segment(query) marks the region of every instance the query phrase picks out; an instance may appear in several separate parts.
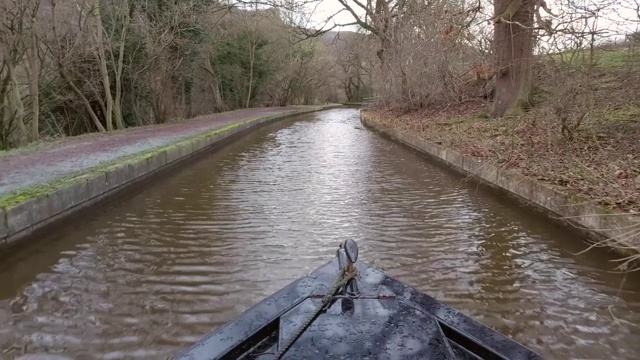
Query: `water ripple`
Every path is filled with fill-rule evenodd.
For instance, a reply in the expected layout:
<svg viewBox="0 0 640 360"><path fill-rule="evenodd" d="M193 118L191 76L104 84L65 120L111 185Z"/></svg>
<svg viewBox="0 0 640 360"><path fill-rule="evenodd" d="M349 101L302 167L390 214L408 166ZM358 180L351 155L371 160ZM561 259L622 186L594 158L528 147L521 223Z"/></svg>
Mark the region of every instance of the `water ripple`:
<svg viewBox="0 0 640 360"><path fill-rule="evenodd" d="M39 251L21 263L11 264L0 275L11 287L0 290L0 351L17 358L24 344L31 360L48 354L52 358L162 358L190 344L296 278L329 260L339 242L350 237L359 242L363 259L552 358L633 358L640 349L640 330L615 323L612 316L640 324L640 282L627 278L608 272L607 254L596 253L574 256L583 246L578 240L526 212L426 162L409 151L359 127L356 110L335 110L263 129L130 198L47 240Z"/></svg>

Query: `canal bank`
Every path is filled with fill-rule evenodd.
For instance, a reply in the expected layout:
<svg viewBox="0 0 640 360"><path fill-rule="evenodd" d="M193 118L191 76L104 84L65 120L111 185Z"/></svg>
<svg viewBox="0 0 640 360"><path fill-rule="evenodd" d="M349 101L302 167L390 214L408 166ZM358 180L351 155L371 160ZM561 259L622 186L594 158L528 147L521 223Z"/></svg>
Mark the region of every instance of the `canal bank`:
<svg viewBox="0 0 640 360"><path fill-rule="evenodd" d="M23 244L55 223L67 219L79 211L117 194L122 190L182 163L194 156L263 125L279 120L337 107L337 105L322 106L299 106L283 108L255 108L210 115L177 123L130 129L109 134L94 134L89 136L66 139L60 142L45 144L39 148L18 150L0 155L0 256L15 246Z"/></svg>
<svg viewBox="0 0 640 360"><path fill-rule="evenodd" d="M588 200L578 195L560 191L512 170L505 169L490 163L478 161L457 151L426 140L414 134L390 126L370 112L361 112L361 121L364 125L394 140L412 148L423 154L456 171L477 180L483 184L507 194L543 213L551 219L583 234L586 240L594 246L610 248L623 255L632 257L640 253L640 217L636 214L631 214L608 210L600 206L590 204Z"/></svg>
<svg viewBox="0 0 640 360"><path fill-rule="evenodd" d="M176 354L271 294L335 257L336 245L348 238L356 240L360 247L359 259L406 283L552 359L635 359L640 351L640 333L634 324L640 324L640 279L636 276L611 271L614 255L600 249L573 256L585 246L579 237L492 191L461 180L459 174L446 170L406 147L363 128L357 109L342 108L279 121L263 126L156 179L96 207L68 226L58 225L39 239L37 246L27 246L0 262L0 355L2 359L49 358L53 355L66 359L87 358L174 358Z"/></svg>

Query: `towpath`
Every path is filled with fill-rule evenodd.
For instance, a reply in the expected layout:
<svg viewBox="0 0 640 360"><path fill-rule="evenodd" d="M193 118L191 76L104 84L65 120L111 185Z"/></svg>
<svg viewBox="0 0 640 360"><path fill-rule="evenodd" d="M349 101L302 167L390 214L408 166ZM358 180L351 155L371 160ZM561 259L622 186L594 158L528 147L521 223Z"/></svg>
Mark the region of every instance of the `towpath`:
<svg viewBox="0 0 640 360"><path fill-rule="evenodd" d="M20 190L44 184L92 169L117 160L121 158L143 153L165 146L202 133L215 130L236 123L259 117L288 113L294 111L314 108L305 106L292 106L290 107L252 108L203 116L197 118L180 122L131 128L106 134L89 134L81 136L64 138L60 140L47 142L27 148L0 153L0 199Z"/></svg>

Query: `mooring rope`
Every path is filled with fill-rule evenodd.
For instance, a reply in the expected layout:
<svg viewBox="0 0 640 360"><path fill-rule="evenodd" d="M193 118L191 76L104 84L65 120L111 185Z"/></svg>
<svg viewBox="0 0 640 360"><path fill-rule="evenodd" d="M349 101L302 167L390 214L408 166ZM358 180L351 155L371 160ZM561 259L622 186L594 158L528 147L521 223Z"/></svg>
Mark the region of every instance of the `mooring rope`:
<svg viewBox="0 0 640 360"><path fill-rule="evenodd" d="M332 299L338 289L347 284L349 280L355 277L357 273L354 266L353 271L347 271L347 268L342 269L336 281L327 294L323 297L320 305L304 323L297 330L277 353L275 359L280 359L297 339L315 319L325 306L327 306Z"/></svg>

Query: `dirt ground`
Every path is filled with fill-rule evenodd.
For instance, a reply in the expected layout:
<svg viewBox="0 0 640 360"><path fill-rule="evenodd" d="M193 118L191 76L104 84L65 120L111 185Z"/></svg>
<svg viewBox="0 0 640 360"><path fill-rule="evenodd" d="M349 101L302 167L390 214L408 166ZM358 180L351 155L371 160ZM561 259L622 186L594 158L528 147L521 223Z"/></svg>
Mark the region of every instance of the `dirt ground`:
<svg viewBox="0 0 640 360"><path fill-rule="evenodd" d="M558 190L581 196L604 207L634 213L640 213L640 99L636 98L640 91L640 84L629 78L623 73L613 74L609 71L598 75L597 81L591 82L589 92L574 94L568 97L551 84L541 84L536 90L536 105L527 112L501 119L489 119L490 104L477 100L471 101L447 108L418 111L404 114L384 109L368 109L379 119L393 127L410 131L425 139L459 151L480 160L489 161L504 168L515 170L529 177L550 184ZM562 134L561 120L558 114L558 104L568 108L567 104L571 105L574 112L578 107L574 104L587 104L588 111L571 139Z"/></svg>

